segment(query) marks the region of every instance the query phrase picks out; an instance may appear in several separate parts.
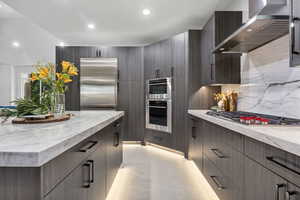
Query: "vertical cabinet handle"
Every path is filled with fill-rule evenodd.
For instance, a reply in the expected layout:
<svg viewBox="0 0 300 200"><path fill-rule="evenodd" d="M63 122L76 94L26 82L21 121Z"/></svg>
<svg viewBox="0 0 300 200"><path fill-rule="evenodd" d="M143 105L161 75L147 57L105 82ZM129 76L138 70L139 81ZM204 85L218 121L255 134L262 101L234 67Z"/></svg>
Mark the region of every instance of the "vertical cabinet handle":
<svg viewBox="0 0 300 200"><path fill-rule="evenodd" d="M291 197L293 197L297 196L297 192L293 191L287 191L286 193L285 200L291 200Z"/></svg>
<svg viewBox="0 0 300 200"><path fill-rule="evenodd" d="M293 17L292 19L292 23L293 25L291 27L292 30L291 31L292 36L291 39L292 50L292 54L300 55L300 53L298 50L297 52L295 48L296 44L295 45L296 39L295 40L296 35L296 22L299 21L300 21L300 18L296 17Z"/></svg>
<svg viewBox="0 0 300 200"><path fill-rule="evenodd" d="M291 53L296 55L300 55L300 52L295 50L296 43L295 45L296 39L295 39L296 37L296 22L300 21L300 18L294 16L294 0L291 0L291 51L292 51Z"/></svg>
<svg viewBox="0 0 300 200"><path fill-rule="evenodd" d="M192 127L192 138L195 139L197 138L196 133L197 128L196 127Z"/></svg>
<svg viewBox="0 0 300 200"><path fill-rule="evenodd" d="M276 184L275 187L275 200L280 200L280 189L285 187L285 184Z"/></svg>
<svg viewBox="0 0 300 200"><path fill-rule="evenodd" d="M90 183L91 177L91 172L90 174L91 168L91 163L87 162L83 164L83 167L88 169L88 180L84 180L83 187L86 188L90 188L91 186L91 181Z"/></svg>
<svg viewBox="0 0 300 200"><path fill-rule="evenodd" d="M224 190L225 188L219 181L217 178L217 176L210 176L210 177L217 187L218 190Z"/></svg>
<svg viewBox="0 0 300 200"><path fill-rule="evenodd" d="M90 180L89 181L90 183L94 183L94 160L89 160L86 162L90 163L91 166L89 170L90 176L89 174Z"/></svg>
<svg viewBox="0 0 300 200"><path fill-rule="evenodd" d="M114 146L117 147L119 146L120 142L120 134L121 133L117 132L115 134L115 139Z"/></svg>

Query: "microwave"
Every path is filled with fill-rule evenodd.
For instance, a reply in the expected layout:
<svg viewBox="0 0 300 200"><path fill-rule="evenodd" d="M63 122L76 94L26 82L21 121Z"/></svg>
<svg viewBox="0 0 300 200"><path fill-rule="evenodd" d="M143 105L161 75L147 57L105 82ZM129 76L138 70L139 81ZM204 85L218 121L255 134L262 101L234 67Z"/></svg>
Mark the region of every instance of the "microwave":
<svg viewBox="0 0 300 200"><path fill-rule="evenodd" d="M168 77L169 78L165 78L151 79L147 81L147 98L150 99L171 99L172 97L171 90L172 92L172 86L171 81L172 83L172 78Z"/></svg>

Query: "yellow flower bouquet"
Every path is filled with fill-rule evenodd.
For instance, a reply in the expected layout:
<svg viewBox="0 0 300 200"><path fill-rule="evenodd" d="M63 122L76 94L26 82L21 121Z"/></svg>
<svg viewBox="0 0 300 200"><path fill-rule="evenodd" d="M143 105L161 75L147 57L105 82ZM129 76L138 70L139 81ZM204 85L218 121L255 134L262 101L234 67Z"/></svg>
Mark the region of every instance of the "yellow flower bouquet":
<svg viewBox="0 0 300 200"><path fill-rule="evenodd" d="M63 101L63 103L59 104L64 104L64 99L64 95L68 88L68 83L72 82L72 78L78 75L78 69L73 63L62 60L60 70L57 70L55 65L51 63L45 65L41 64L37 64L36 67L37 71L32 73L30 79L32 83L32 99L35 101L46 101L49 106L51 111L56 112L64 112L64 105L61 105L59 106L63 108L56 108L59 101Z"/></svg>

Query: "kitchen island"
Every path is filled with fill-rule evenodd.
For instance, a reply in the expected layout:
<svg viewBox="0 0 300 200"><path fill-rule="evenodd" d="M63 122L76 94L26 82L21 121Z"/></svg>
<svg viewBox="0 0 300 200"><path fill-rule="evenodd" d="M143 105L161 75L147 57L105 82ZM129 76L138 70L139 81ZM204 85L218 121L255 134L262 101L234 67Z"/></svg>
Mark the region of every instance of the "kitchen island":
<svg viewBox="0 0 300 200"><path fill-rule="evenodd" d="M68 121L56 123L29 125L18 125L7 122L0 126L0 199L13 200L40 200L44 199L51 200L83 200L87 199L92 200L104 200L110 188L120 166L122 162L122 117L125 113L121 111L82 111L78 112L72 112L75 116Z"/></svg>

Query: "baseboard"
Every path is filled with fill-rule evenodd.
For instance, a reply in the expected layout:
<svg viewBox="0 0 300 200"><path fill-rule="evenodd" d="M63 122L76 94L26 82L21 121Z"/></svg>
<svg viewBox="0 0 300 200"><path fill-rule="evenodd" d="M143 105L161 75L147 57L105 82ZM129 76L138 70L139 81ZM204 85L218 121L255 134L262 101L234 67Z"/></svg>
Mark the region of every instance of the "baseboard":
<svg viewBox="0 0 300 200"><path fill-rule="evenodd" d="M153 143L147 142L146 141L146 145L152 146L163 150L178 154L179 155L184 156L185 154L183 152L179 151L169 148L158 145Z"/></svg>
<svg viewBox="0 0 300 200"><path fill-rule="evenodd" d="M142 141L124 141L121 143L126 144L142 144Z"/></svg>

